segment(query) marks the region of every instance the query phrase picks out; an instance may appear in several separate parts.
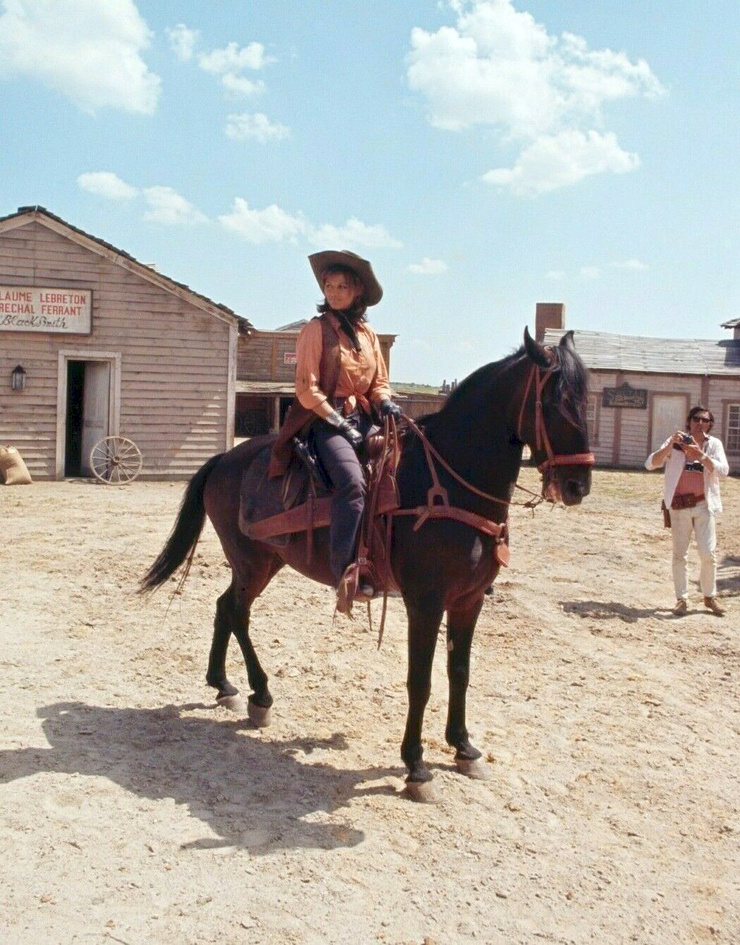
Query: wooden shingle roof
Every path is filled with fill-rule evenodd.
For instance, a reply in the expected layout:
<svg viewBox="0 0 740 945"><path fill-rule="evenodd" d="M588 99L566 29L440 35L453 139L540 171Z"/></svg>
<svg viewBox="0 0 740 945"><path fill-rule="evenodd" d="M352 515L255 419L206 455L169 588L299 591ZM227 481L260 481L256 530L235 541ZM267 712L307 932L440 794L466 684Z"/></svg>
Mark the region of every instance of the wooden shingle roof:
<svg viewBox="0 0 740 945"><path fill-rule="evenodd" d="M718 340L655 338L576 330L573 335L576 349L589 370L616 371L634 373L682 374L691 375L722 375L740 377L740 340ZM557 344L565 331L558 329L547 329L544 338L544 344Z"/></svg>
<svg viewBox="0 0 740 945"><path fill-rule="evenodd" d="M128 253L78 228L41 206L36 205L20 207L17 212L0 218L0 232L25 222L38 222L57 232L64 233L70 238L110 259L114 262L190 302L194 305L226 320L235 321L248 334L252 326L248 319L239 315L226 305L219 303L183 284L160 273L148 265L140 262Z"/></svg>

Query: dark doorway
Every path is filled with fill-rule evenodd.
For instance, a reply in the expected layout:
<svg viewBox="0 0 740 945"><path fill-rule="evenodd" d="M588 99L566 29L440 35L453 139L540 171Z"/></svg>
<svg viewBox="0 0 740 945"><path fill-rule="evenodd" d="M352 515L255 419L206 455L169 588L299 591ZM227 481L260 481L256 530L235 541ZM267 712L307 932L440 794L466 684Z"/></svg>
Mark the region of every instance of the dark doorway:
<svg viewBox="0 0 740 945"><path fill-rule="evenodd" d="M67 360L67 388L64 475L68 477L92 476L89 458L91 450L96 443L109 434L110 406L111 364L108 360L71 360Z"/></svg>
<svg viewBox="0 0 740 945"><path fill-rule="evenodd" d="M65 464L64 473L65 477L77 477L82 475L82 443L85 361L67 361L66 439L65 444Z"/></svg>

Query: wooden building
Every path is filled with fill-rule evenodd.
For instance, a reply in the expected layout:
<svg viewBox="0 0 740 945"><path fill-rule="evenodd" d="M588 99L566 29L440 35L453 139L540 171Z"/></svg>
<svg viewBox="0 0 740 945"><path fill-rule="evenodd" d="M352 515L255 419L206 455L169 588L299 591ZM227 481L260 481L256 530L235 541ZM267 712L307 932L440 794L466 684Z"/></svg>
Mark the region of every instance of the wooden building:
<svg viewBox="0 0 740 945"><path fill-rule="evenodd" d="M239 327L248 331L249 325L228 308L166 277L121 250L86 233L40 207L24 207L0 220L0 443L17 447L36 480L89 474L88 457L91 446L105 435L121 435L133 440L143 455L142 477L170 479L188 478L208 457L233 445L237 343Z"/></svg>
<svg viewBox="0 0 740 945"><path fill-rule="evenodd" d="M274 330L261 330L250 328L240 333L238 350L236 396L236 436L248 436L275 431L279 428L294 397L297 335L308 320L301 320ZM396 336L391 334L379 334L378 338L383 356L390 372L390 352Z"/></svg>
<svg viewBox="0 0 740 945"><path fill-rule="evenodd" d="M591 445L598 464L613 467L642 468L647 455L654 450L676 429L684 429L689 408L697 403L707 407L715 417L714 433L723 441L732 473L740 472L740 319L724 323L723 327L735 329L732 339L718 340L655 338L574 330L575 346L590 372L589 425ZM538 303L536 310L536 338L547 343L557 343L565 330L565 307L560 303Z"/></svg>

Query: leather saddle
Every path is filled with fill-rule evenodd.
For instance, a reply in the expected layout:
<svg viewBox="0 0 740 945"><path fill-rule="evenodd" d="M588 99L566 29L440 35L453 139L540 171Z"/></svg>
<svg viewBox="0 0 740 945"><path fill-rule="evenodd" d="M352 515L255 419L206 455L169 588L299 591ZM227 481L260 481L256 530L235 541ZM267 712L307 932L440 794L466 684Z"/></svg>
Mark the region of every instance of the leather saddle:
<svg viewBox="0 0 740 945"><path fill-rule="evenodd" d="M249 538L278 547L286 547L294 534L329 526L331 518L331 489L317 466L315 458L301 449L305 444L299 444L299 453L295 450L287 471L283 476L269 477L268 472L272 445L276 437L272 436L257 454L242 477L239 518L239 530ZM365 445L367 462L363 464L368 478L368 495L366 501L366 512L378 517L399 506L394 466L377 462L384 448L383 436L370 436ZM381 474L377 476L378 466L382 467Z"/></svg>

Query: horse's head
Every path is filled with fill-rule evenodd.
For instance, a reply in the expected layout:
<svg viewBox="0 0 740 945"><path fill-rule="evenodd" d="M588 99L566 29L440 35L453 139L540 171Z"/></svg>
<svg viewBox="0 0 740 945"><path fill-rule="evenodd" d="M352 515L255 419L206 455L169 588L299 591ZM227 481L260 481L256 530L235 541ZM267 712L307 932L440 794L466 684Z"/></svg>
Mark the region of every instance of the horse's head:
<svg viewBox="0 0 740 945"><path fill-rule="evenodd" d="M525 327L524 341L527 369L524 376L517 425L517 437L530 447L533 458L543 476L543 494L550 501L561 501L567 505L578 504L591 489L591 468L595 460L589 449L586 413L588 388L586 368L575 350L572 332L567 332L556 347L544 346L533 339Z"/></svg>

